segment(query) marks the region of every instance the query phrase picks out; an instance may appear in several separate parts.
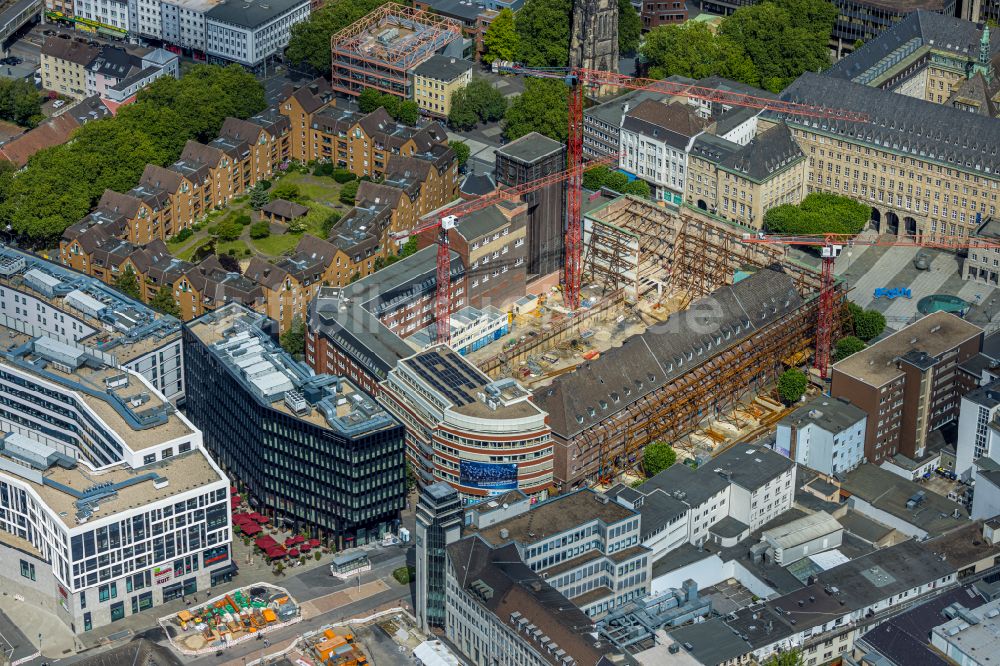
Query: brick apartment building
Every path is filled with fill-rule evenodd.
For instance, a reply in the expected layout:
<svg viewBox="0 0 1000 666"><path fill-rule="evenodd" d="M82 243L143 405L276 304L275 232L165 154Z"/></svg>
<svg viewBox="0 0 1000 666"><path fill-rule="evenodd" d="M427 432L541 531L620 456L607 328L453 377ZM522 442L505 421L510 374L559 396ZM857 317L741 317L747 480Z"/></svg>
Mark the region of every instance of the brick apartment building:
<svg viewBox="0 0 1000 666"><path fill-rule="evenodd" d="M867 414L865 458L876 465L898 453L912 460L923 459L929 433L957 419L962 395L968 388L962 380L957 367L980 352L982 341L982 329L950 313L935 312L833 365L831 395L847 399Z"/></svg>

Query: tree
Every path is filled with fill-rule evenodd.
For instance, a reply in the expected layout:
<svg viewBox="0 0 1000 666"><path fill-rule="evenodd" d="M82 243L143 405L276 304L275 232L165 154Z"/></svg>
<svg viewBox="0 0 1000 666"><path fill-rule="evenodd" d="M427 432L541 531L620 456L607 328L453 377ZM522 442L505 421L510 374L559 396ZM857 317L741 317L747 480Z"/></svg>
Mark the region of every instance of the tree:
<svg viewBox="0 0 1000 666"><path fill-rule="evenodd" d="M162 313L176 317L180 317L180 309L176 300L173 295L171 285L163 285L154 296L149 303L151 307Z"/></svg>
<svg viewBox="0 0 1000 666"><path fill-rule="evenodd" d="M270 195L270 200L273 201L279 199L290 201L298 202L303 199L302 195L297 184L290 182L282 182L275 186Z"/></svg>
<svg viewBox="0 0 1000 666"><path fill-rule="evenodd" d="M828 43L837 14L836 8L825 0L769 0L760 4L742 7L719 24L718 36L741 46L758 71L761 86L773 92L779 92L805 71L819 71L830 66Z"/></svg>
<svg viewBox="0 0 1000 666"><path fill-rule="evenodd" d="M804 395L808 382L806 375L801 371L795 368L791 368L782 373L778 381L778 391L780 396L788 405L796 402Z"/></svg>
<svg viewBox="0 0 1000 666"><path fill-rule="evenodd" d="M489 25L483 36L483 52L482 59L484 63L491 64L495 61L515 61L518 51L518 36L516 31L514 14L510 8L503 8Z"/></svg>
<svg viewBox="0 0 1000 666"><path fill-rule="evenodd" d="M404 100L399 103L397 112L394 116L394 119L401 123L408 125L416 125L420 117L420 112L417 103L411 100Z"/></svg>
<svg viewBox="0 0 1000 666"><path fill-rule="evenodd" d="M243 226L234 219L228 217L217 225L215 233L218 236L219 240L228 242L237 240L241 235L243 231Z"/></svg>
<svg viewBox="0 0 1000 666"><path fill-rule="evenodd" d="M846 336L839 339L836 343L833 358L835 362L840 361L865 348L865 343L860 339L854 336Z"/></svg>
<svg viewBox="0 0 1000 666"><path fill-rule="evenodd" d="M351 181L344 185L339 195L339 200L343 203L349 205L354 205L359 187L359 181Z"/></svg>
<svg viewBox="0 0 1000 666"><path fill-rule="evenodd" d="M460 169L466 165L471 155L471 149L465 141L455 140L449 141L449 146L455 151L457 158Z"/></svg>
<svg viewBox="0 0 1000 666"><path fill-rule="evenodd" d="M406 474L406 488L407 492L412 492L416 488L417 482L417 477L409 460L405 460Z"/></svg>
<svg viewBox="0 0 1000 666"><path fill-rule="evenodd" d="M294 356L300 355L304 353L305 343L305 334L306 330L304 320L296 314L293 318L289 328L284 334L280 336L280 345L285 351Z"/></svg>
<svg viewBox="0 0 1000 666"><path fill-rule="evenodd" d="M505 118L504 136L509 140L513 140L533 131L539 132L561 143L567 142L568 112L568 96L567 87L562 80L529 78L525 80L525 91L516 98L507 111Z"/></svg>
<svg viewBox="0 0 1000 666"><path fill-rule="evenodd" d="M474 129L478 124L480 119L476 110L475 106L464 88L453 91L448 118L448 124L453 129L461 131L466 131Z"/></svg>
<svg viewBox="0 0 1000 666"><path fill-rule="evenodd" d="M35 127L44 117L41 110L42 98L35 86L25 79L0 79L0 119L27 127Z"/></svg>
<svg viewBox="0 0 1000 666"><path fill-rule="evenodd" d="M810 194L798 205L785 204L768 210L765 214L764 224L768 232L780 234L815 234L832 233L854 235L860 232L871 216L871 207L847 197L827 193L815 192Z"/></svg>
<svg viewBox="0 0 1000 666"><path fill-rule="evenodd" d="M662 441L654 441L646 446L643 453L642 464L643 470L647 478L651 478L655 476L660 472L672 466L676 461L676 453L670 445Z"/></svg>
<svg viewBox="0 0 1000 666"><path fill-rule="evenodd" d="M572 0L527 0L515 17L515 29L517 34L518 56L516 60L530 67L564 67L568 65L570 34L570 21L572 14Z"/></svg>
<svg viewBox="0 0 1000 666"><path fill-rule="evenodd" d="M800 650L790 650L773 654L764 662L764 666L802 666L803 662L802 656Z"/></svg>
<svg viewBox="0 0 1000 666"><path fill-rule="evenodd" d="M651 198L652 194L649 184L645 180L636 179L627 184L623 191L624 194L629 194L645 198Z"/></svg>
<svg viewBox="0 0 1000 666"><path fill-rule="evenodd" d="M358 106L361 113L367 114L372 112L382 106L382 100L383 94L375 88L365 88L356 99Z"/></svg>
<svg viewBox="0 0 1000 666"><path fill-rule="evenodd" d="M270 197L266 189L267 188L260 188L259 184L254 186L251 190L249 202L250 206L253 210L259 210L269 203Z"/></svg>
<svg viewBox="0 0 1000 666"><path fill-rule="evenodd" d="M630 0L618 0L619 15L618 24L618 40L620 53L625 54L633 53L638 47L640 43L642 24L639 16Z"/></svg>
<svg viewBox="0 0 1000 666"><path fill-rule="evenodd" d="M141 288L136 274L131 264L128 264L125 269L115 282L115 286L117 289L133 299L141 301Z"/></svg>
<svg viewBox="0 0 1000 666"><path fill-rule="evenodd" d="M884 331L886 324L885 316L881 312L874 310L867 310L854 315L854 327L855 335L863 341L867 342L879 336Z"/></svg>
<svg viewBox="0 0 1000 666"><path fill-rule="evenodd" d="M475 77L463 88L455 91L452 95L451 105L449 113L449 124L455 129L467 131L476 127L479 122L493 122L503 118L508 108L507 101L503 94L485 79L481 77Z"/></svg>
<svg viewBox="0 0 1000 666"><path fill-rule="evenodd" d="M285 54L290 61L298 65L307 65L322 74L329 76L331 64L331 36L390 0L332 0L320 9L313 12L308 19L292 26L290 39Z"/></svg>
<svg viewBox="0 0 1000 666"><path fill-rule="evenodd" d="M69 225L77 222L92 209L107 187L124 193L137 184L147 163L165 166L177 160L187 140L213 140L227 115L246 119L266 107L262 86L239 66L195 65L182 78L162 77L140 92L135 103L121 107L115 117L88 123L76 131L71 142L37 152L11 182L6 200L0 206L0 225L11 224L17 234L30 243L42 246L53 244Z"/></svg>
<svg viewBox="0 0 1000 666"><path fill-rule="evenodd" d="M341 184L349 182L356 179L358 177L353 173L346 169L339 168L334 170L333 177L336 182Z"/></svg>
<svg viewBox="0 0 1000 666"><path fill-rule="evenodd" d="M270 224L266 221L261 221L251 225L250 227L249 234L251 239L260 239L267 238L270 234Z"/></svg>
<svg viewBox="0 0 1000 666"><path fill-rule="evenodd" d="M739 45L726 38L718 37L703 23L690 22L685 24L660 26L648 31L640 52L648 60L651 78L664 78L673 74L698 79L714 75L718 75L751 85L758 85L759 81L756 68Z"/></svg>

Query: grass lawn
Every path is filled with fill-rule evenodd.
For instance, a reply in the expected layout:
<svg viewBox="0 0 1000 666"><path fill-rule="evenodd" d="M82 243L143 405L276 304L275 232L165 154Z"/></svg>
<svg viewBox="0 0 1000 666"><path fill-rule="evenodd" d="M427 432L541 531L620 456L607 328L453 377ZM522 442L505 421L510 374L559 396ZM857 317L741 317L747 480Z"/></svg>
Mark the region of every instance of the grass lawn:
<svg viewBox="0 0 1000 666"><path fill-rule="evenodd" d="M297 185L301 194L316 202L326 201L337 204L342 185L328 177L292 172L273 183L289 183Z"/></svg>
<svg viewBox="0 0 1000 666"><path fill-rule="evenodd" d="M192 258L199 248L206 244L211 242L211 238L206 238L200 242L196 242L189 247L182 251L174 254L179 259L186 261L192 261Z"/></svg>
<svg viewBox="0 0 1000 666"><path fill-rule="evenodd" d="M251 239L250 244L261 254L277 257L293 249L297 245L303 234L287 233L283 235L272 235L262 239Z"/></svg>

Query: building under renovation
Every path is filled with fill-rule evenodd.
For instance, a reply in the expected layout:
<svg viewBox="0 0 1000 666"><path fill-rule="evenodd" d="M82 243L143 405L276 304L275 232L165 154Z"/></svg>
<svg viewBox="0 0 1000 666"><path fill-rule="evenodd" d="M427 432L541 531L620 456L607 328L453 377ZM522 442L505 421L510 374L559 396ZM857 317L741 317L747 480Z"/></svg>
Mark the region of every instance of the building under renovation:
<svg viewBox="0 0 1000 666"><path fill-rule="evenodd" d="M457 21L391 2L375 10L331 37L331 88L340 93L353 96L359 95L366 87L412 100L412 70L439 52L461 57L461 27ZM449 53L446 48L456 42L456 53Z"/></svg>
<svg viewBox="0 0 1000 666"><path fill-rule="evenodd" d="M789 258L784 247L742 242L745 236L756 231L711 215L696 208L661 206L637 197L625 196L589 211L584 218L582 260L585 281L603 285L607 292L623 289L627 299L634 302L652 290L662 295L666 291L686 293L689 299L705 295L715 288L732 283L740 272L781 263L794 278L799 289L818 289L819 275L813 269L797 264Z"/></svg>
<svg viewBox="0 0 1000 666"><path fill-rule="evenodd" d="M692 431L705 419L716 417L750 392L764 389L785 367L802 364L814 342L819 274L789 259L783 248L743 243L744 229L696 210L660 206L631 197L621 197L588 213L585 218L584 281L605 285L608 291L624 289L631 300L656 298L656 294L686 295L687 307L632 338L535 391L535 403L549 414L555 455L554 478L568 488L610 478L636 466L644 445L656 439L674 440Z"/></svg>

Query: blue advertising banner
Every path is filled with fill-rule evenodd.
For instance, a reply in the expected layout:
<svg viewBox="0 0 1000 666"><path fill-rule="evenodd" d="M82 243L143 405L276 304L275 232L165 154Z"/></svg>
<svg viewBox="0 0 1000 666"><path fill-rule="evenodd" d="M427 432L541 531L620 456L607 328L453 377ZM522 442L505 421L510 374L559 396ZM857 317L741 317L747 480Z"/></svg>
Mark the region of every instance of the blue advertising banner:
<svg viewBox="0 0 1000 666"><path fill-rule="evenodd" d="M512 463L486 463L470 461L460 461L460 485L487 490L512 490L517 488L517 465Z"/></svg>

